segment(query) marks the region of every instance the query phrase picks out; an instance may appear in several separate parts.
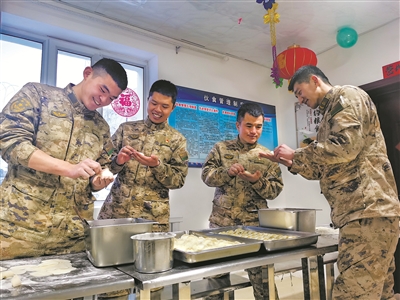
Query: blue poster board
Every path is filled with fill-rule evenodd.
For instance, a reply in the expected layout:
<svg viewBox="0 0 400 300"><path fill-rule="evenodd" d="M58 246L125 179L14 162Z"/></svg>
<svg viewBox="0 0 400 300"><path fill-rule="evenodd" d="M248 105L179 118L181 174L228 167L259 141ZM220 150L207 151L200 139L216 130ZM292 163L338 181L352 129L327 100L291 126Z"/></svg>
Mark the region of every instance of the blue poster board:
<svg viewBox="0 0 400 300"><path fill-rule="evenodd" d="M168 119L168 123L183 134L187 140L187 146L189 153L189 167L201 167L214 144L220 141L233 139L237 138L238 133L236 127L236 114L241 104L254 101L244 100L214 93L177 86L178 90L178 94L175 108ZM258 142L272 151L278 144L277 138L276 115L275 106L258 103L262 108L264 112L264 124L262 134Z"/></svg>

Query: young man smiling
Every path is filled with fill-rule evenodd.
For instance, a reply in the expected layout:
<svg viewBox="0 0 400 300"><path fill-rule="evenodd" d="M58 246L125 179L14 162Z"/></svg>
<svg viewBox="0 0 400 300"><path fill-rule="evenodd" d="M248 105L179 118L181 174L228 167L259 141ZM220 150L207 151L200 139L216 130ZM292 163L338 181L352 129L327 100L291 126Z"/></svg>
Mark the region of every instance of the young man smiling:
<svg viewBox="0 0 400 300"><path fill-rule="evenodd" d="M98 161L102 160L106 164L110 162L109 154L114 150L110 137L109 126L96 109L110 104L127 87L127 74L119 63L110 59L101 59L91 67L86 67L83 72L83 80L77 85L70 84L63 89L38 83L27 83L7 104L0 115L0 149L2 157L8 164L8 172L0 188L1 201L0 222L0 259L80 252L84 250L84 232L82 223L78 217L76 211L85 219L93 219L93 203L95 199L91 191L101 189L113 181L113 177L94 176L102 174L102 167Z"/></svg>
<svg viewBox="0 0 400 300"><path fill-rule="evenodd" d="M280 162L288 167L290 172L301 175L308 180L319 180L321 189L331 208L331 220L335 227L339 228L338 267L340 273L335 282L333 292L333 299L341 300L364 299L394 299L393 288L394 255L399 235L399 224L400 206L393 171L386 153L385 141L381 130L376 108L368 94L356 86L332 86L323 72L315 66L304 66L296 71L289 84L289 91L293 91L299 102L314 109L318 108L323 117L318 130L316 140L304 148L294 150L283 144L276 148L273 153L260 153L260 157L265 157L275 162Z"/></svg>
<svg viewBox="0 0 400 300"><path fill-rule="evenodd" d="M258 209L268 208L267 199L272 200L278 196L283 188L280 168L278 164L258 157L260 151L265 152L269 150L257 142L261 135L264 122L264 114L261 107L254 103L245 103L238 109L236 126L239 136L233 140L229 140L216 143L208 155L203 166L201 177L206 186L215 187L212 211L209 219L211 228L242 225L249 226L259 226ZM262 299L268 291L263 291L262 276L262 268L248 268L249 279L253 286L254 295L256 299ZM223 295L216 295L206 299L223 299Z"/></svg>
<svg viewBox="0 0 400 300"><path fill-rule="evenodd" d="M149 93L147 109L147 120L122 123L112 137L113 142L120 154L115 154L111 170L114 174L118 173L114 183L99 213L99 219L122 218L143 218L156 221L159 223L153 226L153 231L169 232L170 207L169 202L169 190L181 188L184 184L188 169L188 153L186 149L186 140L184 136L168 124L167 120L175 106L177 90L174 84L166 80L159 80L153 83Z"/></svg>

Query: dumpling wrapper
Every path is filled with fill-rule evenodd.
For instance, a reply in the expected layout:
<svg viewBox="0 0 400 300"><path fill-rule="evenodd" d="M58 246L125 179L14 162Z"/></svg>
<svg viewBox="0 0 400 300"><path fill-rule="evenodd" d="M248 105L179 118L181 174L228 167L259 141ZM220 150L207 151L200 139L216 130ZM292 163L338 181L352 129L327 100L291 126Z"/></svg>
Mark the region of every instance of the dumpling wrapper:
<svg viewBox="0 0 400 300"><path fill-rule="evenodd" d="M34 277L44 277L52 275L52 271L50 270L42 270L40 271L32 272L30 275Z"/></svg>
<svg viewBox="0 0 400 300"><path fill-rule="evenodd" d="M45 259L47 260L43 260L40 264L41 265L53 264L66 263L71 263L71 261L70 260L62 259Z"/></svg>
<svg viewBox="0 0 400 300"><path fill-rule="evenodd" d="M20 275L26 273L26 272L31 270L31 268L33 268L37 266L38 265L19 265L21 266L16 266L10 267L10 271L14 272L14 274L16 274Z"/></svg>

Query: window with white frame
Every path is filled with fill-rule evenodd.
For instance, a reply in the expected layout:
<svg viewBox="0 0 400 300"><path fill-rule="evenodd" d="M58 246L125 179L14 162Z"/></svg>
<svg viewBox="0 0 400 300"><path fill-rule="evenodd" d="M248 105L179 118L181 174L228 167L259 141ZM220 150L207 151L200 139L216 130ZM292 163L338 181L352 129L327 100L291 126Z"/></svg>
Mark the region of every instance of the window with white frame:
<svg viewBox="0 0 400 300"><path fill-rule="evenodd" d="M128 117L118 115L113 109L111 105L98 110L110 125L111 134L117 129L120 123L130 120L142 120L144 117L144 78L146 69L144 64L141 65L135 62L130 62L129 59L118 59L118 53L109 53L102 55L101 50L92 48L88 46L77 45L67 42L44 37L32 37L22 36L18 34L4 32L0 34L0 63L1 67L0 76L0 108L1 110L12 97L22 86L28 82L40 82L52 85L52 84L62 88L71 83L78 84L83 78L83 71L85 67L90 65L102 57L106 57L114 59L120 62L127 72L128 78L128 88L134 91L139 99L139 109L135 115ZM0 159L0 182L2 181L7 171L7 163ZM107 190L103 190L100 195L96 195L97 199L102 199Z"/></svg>

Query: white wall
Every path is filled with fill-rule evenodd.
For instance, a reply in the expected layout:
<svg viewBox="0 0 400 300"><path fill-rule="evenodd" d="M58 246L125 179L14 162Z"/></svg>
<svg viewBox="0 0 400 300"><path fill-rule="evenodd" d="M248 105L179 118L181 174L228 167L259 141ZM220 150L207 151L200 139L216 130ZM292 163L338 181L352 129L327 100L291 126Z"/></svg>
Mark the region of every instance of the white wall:
<svg viewBox="0 0 400 300"><path fill-rule="evenodd" d="M142 59L149 61L153 72L150 79L150 83L159 78L168 79L178 85L244 99L275 105L277 109L278 141L295 148L296 142L294 107L295 99L287 90L287 82L281 89L276 89L269 75L271 70L251 63L235 59L225 61L217 57L181 48L177 55L173 45L133 33L128 26L102 20L72 14L60 9L54 10L43 4L34 3L4 2L2 6L2 24L28 30L36 30L51 36L59 36L65 39L95 46L112 51L118 50L125 56L137 55ZM359 37L356 45L348 50L338 46L318 56L318 65L326 74L333 84L362 84L381 79L382 75L381 66L399 60L399 23L398 21ZM200 169L190 168L185 185L182 189L171 191L171 217L184 217L179 229L200 229L207 228L213 194L214 190L203 184L200 178ZM286 168L282 168L285 187L282 193L274 200L269 202L270 207L302 207L323 209L317 213L317 224L329 224L329 206L320 192L318 182L311 182L289 173ZM28 22L28 29L21 27ZM23 18L16 21L16 16Z"/></svg>
<svg viewBox="0 0 400 300"><path fill-rule="evenodd" d="M400 25L398 20L364 35L360 35L356 44L351 48L345 49L337 46L324 53L318 55L318 66L325 74L333 85L343 85L345 84L360 85L383 79L382 66L395 62L400 60ZM320 194L319 184L314 181L308 181L298 175L294 176L289 173L285 170L283 176L285 185L284 196L288 207L296 207L319 208L324 210L317 213L317 224L324 224L329 223L329 217L330 209L328 204L324 197ZM293 104L295 99L293 94L287 92L287 82L284 89L281 89L279 93L278 116L278 122L280 137L279 142L284 143L292 147L296 147L295 117Z"/></svg>

